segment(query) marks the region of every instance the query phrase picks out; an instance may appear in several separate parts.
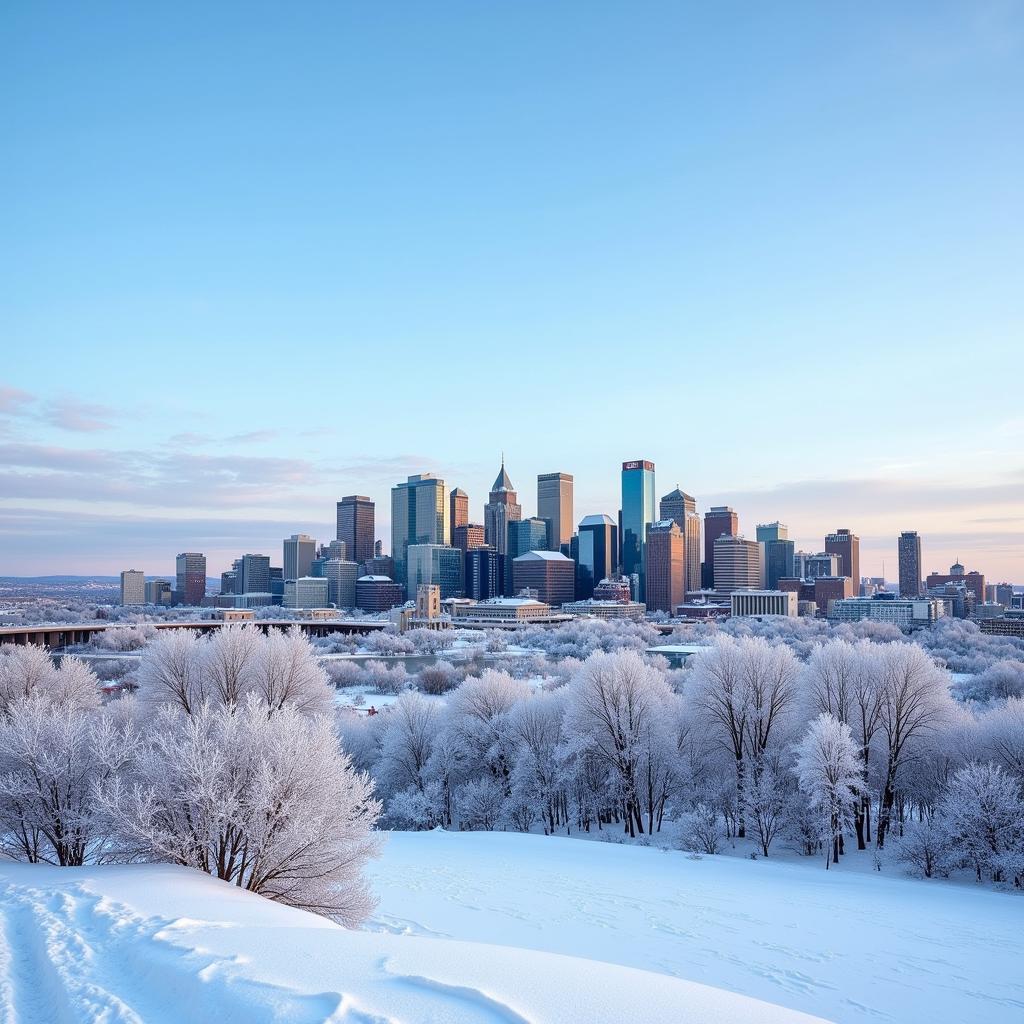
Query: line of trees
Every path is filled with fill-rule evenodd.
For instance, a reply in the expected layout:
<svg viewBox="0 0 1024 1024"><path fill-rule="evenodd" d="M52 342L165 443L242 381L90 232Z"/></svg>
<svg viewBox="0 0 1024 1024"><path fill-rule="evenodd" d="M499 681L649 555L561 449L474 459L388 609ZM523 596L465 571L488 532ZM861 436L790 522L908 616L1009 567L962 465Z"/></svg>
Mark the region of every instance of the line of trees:
<svg viewBox="0 0 1024 1024"><path fill-rule="evenodd" d="M686 848L714 854L728 840L747 839L766 857L778 841L836 864L850 844L892 853L926 875L970 866L980 878L1022 883L1018 858L1024 850L1024 700L1014 697L979 708L967 706L951 697L949 675L925 649L915 643L836 639L812 645L804 660L789 645L761 637L720 635L680 673L633 649L594 653L565 673L554 672L541 690L502 671L488 670L463 682L442 701L407 690L386 713L371 718L348 716L339 728L357 766L371 772L385 806L384 822L396 828L533 829L555 834L610 829L634 837L656 835L669 820ZM926 870L915 850L924 838L943 852ZM988 855L982 858L969 835L984 838Z"/></svg>
<svg viewBox="0 0 1024 1024"><path fill-rule="evenodd" d="M164 631L145 650L139 671L140 695L100 705L96 676L79 660L64 657L57 668L41 647L7 647L0 651L0 850L18 860L66 865L102 862L163 861L196 868L248 890L355 926L372 911L373 901L362 866L378 847L372 829L380 811L369 776L353 768L335 733L333 691L300 631L262 633L253 627L223 629L206 640L189 631Z"/></svg>

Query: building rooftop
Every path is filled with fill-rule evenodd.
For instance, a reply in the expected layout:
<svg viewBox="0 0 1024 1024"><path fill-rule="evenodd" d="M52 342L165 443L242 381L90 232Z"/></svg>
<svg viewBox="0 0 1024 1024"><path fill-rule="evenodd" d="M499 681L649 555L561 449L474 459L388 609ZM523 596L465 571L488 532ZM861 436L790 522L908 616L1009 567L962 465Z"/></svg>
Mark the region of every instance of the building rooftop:
<svg viewBox="0 0 1024 1024"><path fill-rule="evenodd" d="M532 598L498 597L494 597L478 602L476 606L499 607L504 607L513 608L529 606L541 608L548 606L544 603Z"/></svg>
<svg viewBox="0 0 1024 1024"><path fill-rule="evenodd" d="M384 575L366 575L358 578L357 582L387 582L389 583L393 582L391 577Z"/></svg>
<svg viewBox="0 0 1024 1024"><path fill-rule="evenodd" d="M595 514L584 517L579 524L579 528L590 526L616 526L615 521L610 516L603 514Z"/></svg>
<svg viewBox="0 0 1024 1024"><path fill-rule="evenodd" d="M560 552L535 550L527 552L522 555L516 557L513 561L525 561L523 560L538 561L572 562L573 561Z"/></svg>

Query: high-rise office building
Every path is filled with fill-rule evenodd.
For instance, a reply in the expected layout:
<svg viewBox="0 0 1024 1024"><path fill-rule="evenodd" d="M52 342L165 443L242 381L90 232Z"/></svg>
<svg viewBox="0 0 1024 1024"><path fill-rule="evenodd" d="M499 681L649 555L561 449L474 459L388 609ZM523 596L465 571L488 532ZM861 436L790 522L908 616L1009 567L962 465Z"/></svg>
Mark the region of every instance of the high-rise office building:
<svg viewBox="0 0 1024 1024"><path fill-rule="evenodd" d="M573 530L573 492L574 480L571 474L557 472L537 475L537 517L548 521L548 549L553 550L560 550L570 544Z"/></svg>
<svg viewBox="0 0 1024 1024"><path fill-rule="evenodd" d="M775 590L781 578L792 578L794 574L795 548L794 542L788 539L788 526L777 521L769 524L759 524L756 528L757 542L764 544L765 578L765 585L768 590Z"/></svg>
<svg viewBox="0 0 1024 1024"><path fill-rule="evenodd" d="M187 552L176 555L176 600L178 604L188 606L200 606L206 593L206 558L204 554L196 552Z"/></svg>
<svg viewBox="0 0 1024 1024"><path fill-rule="evenodd" d="M420 584L432 584L440 587L442 599L462 596L463 580L463 553L450 545L426 544L409 544L407 550L407 564L406 595L415 595Z"/></svg>
<svg viewBox="0 0 1024 1024"><path fill-rule="evenodd" d="M667 518L652 524L648 527L647 548L646 604L649 611L662 611L673 614L676 607L685 601L685 546L683 533L675 519Z"/></svg>
<svg viewBox="0 0 1024 1024"><path fill-rule="evenodd" d="M802 578L812 580L821 577L834 577L845 575L842 571L842 560L838 554L827 554L823 552L811 555L805 553L802 562ZM794 559L796 571L796 557Z"/></svg>
<svg viewBox="0 0 1024 1024"><path fill-rule="evenodd" d="M361 563L374 556L375 533L375 503L368 497L360 495L345 496L337 504L337 539L346 543L346 559Z"/></svg>
<svg viewBox="0 0 1024 1024"><path fill-rule="evenodd" d="M489 544L469 549L464 556L465 576L465 587L464 596L479 601L501 596L504 590L504 571L503 558Z"/></svg>
<svg viewBox="0 0 1024 1024"><path fill-rule="evenodd" d="M575 567L572 560L559 552L543 551L528 551L513 560L513 572L514 596L525 589L536 591L538 600L554 607L574 600L575 588Z"/></svg>
<svg viewBox="0 0 1024 1024"><path fill-rule="evenodd" d="M360 574L358 563L340 559L328 559L323 562L320 575L328 581L328 603L338 608L352 608L356 606L356 596L355 592L356 582Z"/></svg>
<svg viewBox="0 0 1024 1024"><path fill-rule="evenodd" d="M246 554L240 559L235 593L241 595L252 593L271 593L270 577L271 577L269 556L258 554Z"/></svg>
<svg viewBox="0 0 1024 1024"><path fill-rule="evenodd" d="M125 605L142 605L146 603L145 586L145 572L138 570L131 569L120 572L120 604Z"/></svg>
<svg viewBox="0 0 1024 1024"><path fill-rule="evenodd" d="M917 531L903 531L898 538L898 557L899 593L901 598L916 598L920 596L922 583L922 559L921 540Z"/></svg>
<svg viewBox="0 0 1024 1024"><path fill-rule="evenodd" d="M405 586L408 578L407 549L413 544L448 545L451 535L449 521L450 509L445 481L428 473L410 476L407 481L392 488L392 557L394 561L394 580ZM406 594L414 600L415 592L414 588Z"/></svg>
<svg viewBox="0 0 1024 1024"><path fill-rule="evenodd" d="M310 577L300 577L296 579L289 579L284 581L283 606L289 608L323 608L328 606L329 582L326 578Z"/></svg>
<svg viewBox="0 0 1024 1024"><path fill-rule="evenodd" d="M356 582L356 606L364 611L369 612L387 611L403 603L404 597L403 588L385 575L370 575L361 576Z"/></svg>
<svg viewBox="0 0 1024 1024"><path fill-rule="evenodd" d="M334 539L325 544L321 544L318 548L318 558L328 559L333 558L352 560L347 558L348 552L348 546L345 541Z"/></svg>
<svg viewBox="0 0 1024 1024"><path fill-rule="evenodd" d="M485 541L504 556L506 552L508 523L522 519L522 512L517 496L502 460L501 468L489 494L489 499L484 511Z"/></svg>
<svg viewBox="0 0 1024 1024"><path fill-rule="evenodd" d="M702 567L702 587L709 589L722 589L714 576L715 554L715 543L721 536L730 536L734 537L738 535L738 516L730 506L716 506L710 508L704 515L704 561Z"/></svg>
<svg viewBox="0 0 1024 1024"><path fill-rule="evenodd" d="M173 593L171 585L168 580L160 579L145 582L145 603L162 606L170 605L172 601Z"/></svg>
<svg viewBox="0 0 1024 1024"><path fill-rule="evenodd" d="M316 556L316 541L308 535L296 533L283 541L283 580L296 579L310 576L311 563Z"/></svg>
<svg viewBox="0 0 1024 1024"><path fill-rule="evenodd" d="M460 488L456 487L450 491L450 527L454 543L454 531L459 527L469 523L469 495Z"/></svg>
<svg viewBox="0 0 1024 1024"><path fill-rule="evenodd" d="M684 585L686 590L693 591L701 588L701 520L696 510L696 503L694 498L680 489L678 486L659 500L659 520L673 519L679 526L684 538Z"/></svg>
<svg viewBox="0 0 1024 1024"><path fill-rule="evenodd" d="M838 555L840 559L839 575L847 576L851 579L855 596L859 593L860 583L859 538L848 529L839 529L825 537L825 553Z"/></svg>
<svg viewBox="0 0 1024 1024"><path fill-rule="evenodd" d="M467 522L453 529L453 537L452 546L457 547L465 553L475 548L484 546L486 542L484 525Z"/></svg>
<svg viewBox="0 0 1024 1024"><path fill-rule="evenodd" d="M594 589L602 580L611 576L617 569L617 525L610 516L600 514L584 516L579 525L577 537L573 540L574 556L576 564L576 594L579 599L584 600L593 597Z"/></svg>
<svg viewBox="0 0 1024 1024"><path fill-rule="evenodd" d="M758 542L746 540L742 537L729 534L722 534L715 540L713 560L713 576L716 590L728 592L740 589L761 590L763 585L763 548Z"/></svg>
<svg viewBox="0 0 1024 1024"><path fill-rule="evenodd" d="M622 572L628 576L637 576L639 583L636 600L645 601L646 548L647 528L656 519L655 482L655 465L648 460L632 460L623 463L621 472L622 518Z"/></svg>
<svg viewBox="0 0 1024 1024"><path fill-rule="evenodd" d="M237 589L238 583L238 574L237 570L233 569L221 573L220 595L232 595L241 591Z"/></svg>
<svg viewBox="0 0 1024 1024"><path fill-rule="evenodd" d="M507 541L505 549L505 564L506 568L505 593L512 594L512 569L515 558L530 551L547 550L548 534L548 522L535 516L528 519L511 521L507 525Z"/></svg>

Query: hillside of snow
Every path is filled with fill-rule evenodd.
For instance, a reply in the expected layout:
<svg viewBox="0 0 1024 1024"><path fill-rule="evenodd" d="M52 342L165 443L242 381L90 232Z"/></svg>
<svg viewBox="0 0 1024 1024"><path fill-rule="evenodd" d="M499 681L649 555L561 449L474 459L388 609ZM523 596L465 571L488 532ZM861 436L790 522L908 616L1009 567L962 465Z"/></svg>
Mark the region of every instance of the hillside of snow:
<svg viewBox="0 0 1024 1024"><path fill-rule="evenodd" d="M839 870L825 871L821 861L752 860L718 856L693 859L677 851L515 833L392 833L383 857L369 868L380 902L376 918L381 927L572 955L677 976L841 1022L879 1021L977 1024L1024 1021L1024 895L947 882L910 879L889 868L881 876L849 856Z"/></svg>
<svg viewBox="0 0 1024 1024"><path fill-rule="evenodd" d="M406 922L390 931L348 931L324 919L274 903L188 869L150 865L67 868L0 863L0 1020L6 1024L194 1024L306 1024L347 1021L356 1024L476 1024L486 1022L616 1022L631 1020L677 1024L811 1024L808 1016L689 981L584 958L510 947L499 933L501 945L445 939ZM436 836L399 837L393 848L398 858L452 856L460 844L441 845ZM514 837L495 836L490 851L467 835L450 837L467 840L461 859L472 859L473 850L503 866L515 852ZM481 892L468 880L464 894L477 892L482 903L504 891L506 879L496 874ZM442 864L426 862L411 869L425 881L435 877ZM384 894L392 913L404 903L397 892ZM458 891L457 878L448 874L447 894ZM521 911L535 916L540 912L532 899ZM530 856L527 861L536 872L544 857ZM398 867L385 855L384 873ZM543 838L536 840L536 851L546 853Z"/></svg>

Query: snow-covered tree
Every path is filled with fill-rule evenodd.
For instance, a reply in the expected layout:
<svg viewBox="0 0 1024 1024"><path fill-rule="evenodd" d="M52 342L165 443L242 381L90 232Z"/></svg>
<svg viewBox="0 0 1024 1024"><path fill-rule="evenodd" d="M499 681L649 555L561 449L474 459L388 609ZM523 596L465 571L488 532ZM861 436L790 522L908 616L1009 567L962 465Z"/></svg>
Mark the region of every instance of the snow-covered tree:
<svg viewBox="0 0 1024 1024"><path fill-rule="evenodd" d="M98 680L94 674L80 659L69 656L62 657L59 666L55 666L48 651L42 647L34 645L2 645L0 649L0 716L10 714L14 707L36 696L52 706L70 706L84 712L100 706Z"/></svg>
<svg viewBox="0 0 1024 1024"><path fill-rule="evenodd" d="M938 817L949 838L950 846L958 858L972 866L979 881L987 874L994 882L1003 880L1006 862L1015 863L1024 852L1024 800L1017 781L997 765L990 763L973 763L962 768L954 775L947 792L938 808Z"/></svg>
<svg viewBox="0 0 1024 1024"><path fill-rule="evenodd" d="M883 777L877 834L877 846L882 849L891 820L900 774L913 750L913 744L939 725L952 706L948 676L921 647L915 644L890 644L879 649L880 730L885 742Z"/></svg>
<svg viewBox="0 0 1024 1024"><path fill-rule="evenodd" d="M831 714L823 713L813 721L798 746L796 771L801 791L807 796L809 805L818 812L822 838L826 841L833 863L839 863L841 837L845 827L851 820L854 801L861 776L859 758L849 727ZM826 855L826 869L830 859Z"/></svg>
<svg viewBox="0 0 1024 1024"><path fill-rule="evenodd" d="M206 702L188 714L173 706L160 709L128 779L116 778L101 790L104 807L112 814L122 843L128 852L147 859L165 860L199 869L273 899L325 915L352 927L372 910L373 900L361 870L378 845L370 831L380 811L368 777L353 771L348 757L339 748L328 718L309 718L287 703L272 715L266 703L250 692L235 709Z"/></svg>
<svg viewBox="0 0 1024 1024"><path fill-rule="evenodd" d="M53 703L40 691L15 704L0 722L0 850L16 859L47 862L64 866L82 864L100 857L108 844L108 823L95 799L95 786L122 773L137 749L140 738L129 717L120 708L90 712L71 702Z"/></svg>

